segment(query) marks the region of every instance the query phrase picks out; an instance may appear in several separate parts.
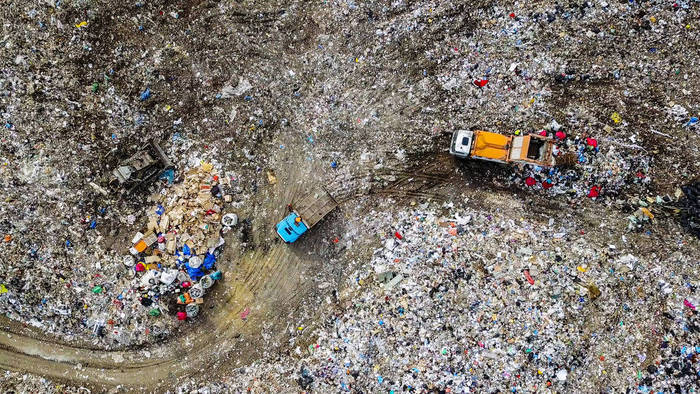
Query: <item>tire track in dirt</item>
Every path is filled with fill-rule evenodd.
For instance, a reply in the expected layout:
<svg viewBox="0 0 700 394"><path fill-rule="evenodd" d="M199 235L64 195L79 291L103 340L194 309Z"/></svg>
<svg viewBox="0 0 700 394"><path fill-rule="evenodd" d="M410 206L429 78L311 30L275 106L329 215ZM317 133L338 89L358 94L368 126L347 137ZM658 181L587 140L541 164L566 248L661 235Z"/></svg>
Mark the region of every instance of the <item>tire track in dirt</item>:
<svg viewBox="0 0 700 394"><path fill-rule="evenodd" d="M30 371L55 380L72 384L84 385L100 391L119 385L136 390L150 391L172 386L175 377L188 377L198 373L194 365L206 365L220 353L235 351L240 360L250 359L245 354L258 354L254 349L259 320L251 311L251 317L244 321L239 314L247 307L257 305L261 316L273 300L266 302L266 297L275 294L282 302L293 297L290 292L295 286L283 286L265 287L270 272L286 270L280 268L288 265L288 253L279 245L263 258L257 253L250 254L240 264L256 278L249 283L239 279L224 281L226 288L220 290L230 292L219 309L219 313L209 319L211 327L206 330L206 335L187 335L148 350L155 356L145 359L138 359L137 352L121 351L97 351L62 345L48 346L41 340L18 334L2 333L0 337L0 368L12 371ZM239 341L234 340L241 335L253 339L242 346ZM268 290L281 290L276 292Z"/></svg>

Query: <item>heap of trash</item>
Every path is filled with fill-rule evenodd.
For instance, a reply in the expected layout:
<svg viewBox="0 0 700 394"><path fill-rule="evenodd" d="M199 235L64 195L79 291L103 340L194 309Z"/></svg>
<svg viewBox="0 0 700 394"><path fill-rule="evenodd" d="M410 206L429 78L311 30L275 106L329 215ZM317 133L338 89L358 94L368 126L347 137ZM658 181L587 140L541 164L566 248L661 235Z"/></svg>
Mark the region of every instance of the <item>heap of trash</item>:
<svg viewBox="0 0 700 394"><path fill-rule="evenodd" d="M535 134L554 139L556 143L553 154L556 160L556 166L549 167L527 164L514 165L508 181L522 188L542 190L549 196L564 195L571 201L581 201L582 197L596 198L604 196L613 197L630 190L639 191L651 183L650 169L651 157L643 152L619 146L612 143L600 147L598 140L584 134L570 135L554 120L550 125Z"/></svg>
<svg viewBox="0 0 700 394"><path fill-rule="evenodd" d="M118 295L115 304L120 305L125 297L129 299L137 298L142 306L148 309L148 315L158 316L165 311L177 315L178 320L195 317L204 301L204 295L216 280L222 279L222 273L216 270L216 261L225 242L221 234L237 224L236 214L222 212L223 203L232 199L226 192L227 185L213 169L213 164L203 162L199 167L185 172L184 181L168 189L165 194L157 193L149 198L155 205L148 213L146 228L142 232L138 232L131 241L130 255L124 256L124 264L130 268L128 276L133 277L131 289ZM169 310L167 296L176 296L178 311Z"/></svg>
<svg viewBox="0 0 700 394"><path fill-rule="evenodd" d="M625 236L615 241L582 231L579 222L561 217L539 220L510 217L507 212L486 212L445 206L437 211L426 205L394 214L373 210L364 221L365 226L381 224L376 234L381 244L370 260L350 277L336 304L326 313L325 324L305 340L290 333L296 361L284 360L256 363L224 381L231 389L242 390L266 387L281 390L349 392L360 389L375 392L481 392L498 388L504 391L595 391L603 387L627 387L644 391L652 388L692 387L699 371L696 361L700 352L694 337L700 323L695 307L700 301L693 289L699 285L690 259L697 258L697 253L683 248L664 257L632 247ZM658 273L671 269L676 275L659 277Z"/></svg>

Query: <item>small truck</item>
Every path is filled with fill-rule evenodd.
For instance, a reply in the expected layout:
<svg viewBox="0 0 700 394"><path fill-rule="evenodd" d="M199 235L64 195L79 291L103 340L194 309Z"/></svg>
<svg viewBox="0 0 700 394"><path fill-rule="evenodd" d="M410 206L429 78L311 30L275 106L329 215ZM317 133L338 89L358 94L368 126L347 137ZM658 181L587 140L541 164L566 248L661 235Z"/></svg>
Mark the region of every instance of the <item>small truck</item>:
<svg viewBox="0 0 700 394"><path fill-rule="evenodd" d="M324 188L318 188L303 196L298 203L289 206L290 213L275 226L276 231L285 243L292 243L297 240L300 236L319 222L339 205L333 198Z"/></svg>
<svg viewBox="0 0 700 394"><path fill-rule="evenodd" d="M531 164L546 167L551 167L555 165L554 146L554 139L533 134L518 136L507 136L502 134L478 130L473 131L467 130L455 130L453 134L450 149L450 154L462 158L471 158L502 163L516 163Z"/></svg>

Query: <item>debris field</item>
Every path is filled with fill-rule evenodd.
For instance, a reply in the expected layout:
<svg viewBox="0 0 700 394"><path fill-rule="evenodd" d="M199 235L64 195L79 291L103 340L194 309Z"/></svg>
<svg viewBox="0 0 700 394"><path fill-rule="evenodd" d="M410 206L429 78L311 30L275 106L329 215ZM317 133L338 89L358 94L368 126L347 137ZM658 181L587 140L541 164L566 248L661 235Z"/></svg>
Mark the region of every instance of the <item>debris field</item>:
<svg viewBox="0 0 700 394"><path fill-rule="evenodd" d="M442 392L697 392L700 385L699 249L700 243L700 1L575 1L566 3L390 1L285 2L262 0L224 1L9 0L0 7L0 189L0 387L7 392ZM458 130L478 131L505 144L478 146L489 157L455 157L455 143ZM545 150L522 151L522 160L500 160L520 148L517 141L551 141L553 166L527 162ZM318 189L331 196L323 208L307 204Z"/></svg>

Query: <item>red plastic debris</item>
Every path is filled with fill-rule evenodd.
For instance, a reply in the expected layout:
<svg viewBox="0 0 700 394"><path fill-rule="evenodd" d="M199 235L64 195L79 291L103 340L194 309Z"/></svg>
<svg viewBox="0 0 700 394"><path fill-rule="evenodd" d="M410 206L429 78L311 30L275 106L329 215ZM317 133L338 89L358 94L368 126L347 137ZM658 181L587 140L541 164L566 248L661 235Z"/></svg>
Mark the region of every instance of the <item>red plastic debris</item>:
<svg viewBox="0 0 700 394"><path fill-rule="evenodd" d="M596 139L590 138L586 138L586 144L594 148L597 148L598 144Z"/></svg>
<svg viewBox="0 0 700 394"><path fill-rule="evenodd" d="M529 270L525 270L524 272L523 270L524 275L528 282L532 285L534 285L534 280L531 276L529 272Z"/></svg>
<svg viewBox="0 0 700 394"><path fill-rule="evenodd" d="M250 312L250 308L248 307L246 307L244 311L240 314L241 319L246 319L246 318Z"/></svg>
<svg viewBox="0 0 700 394"><path fill-rule="evenodd" d="M145 266L144 264L139 262L139 263L136 264L135 268L136 272L141 272L145 271Z"/></svg>
<svg viewBox="0 0 700 394"><path fill-rule="evenodd" d="M696 308L691 302L686 299L685 298L683 302L685 306L693 310L696 310Z"/></svg>
<svg viewBox="0 0 700 394"><path fill-rule="evenodd" d="M514 15L516 14L511 12L509 15L510 18L513 19L514 19L516 15Z"/></svg>
<svg viewBox="0 0 700 394"><path fill-rule="evenodd" d="M394 236L400 240L404 239L403 238L403 237L397 230L394 235L396 235Z"/></svg>
<svg viewBox="0 0 700 394"><path fill-rule="evenodd" d="M487 85L489 81L487 80L489 79L477 79L479 80L474 80L474 84L479 87L483 87Z"/></svg>
<svg viewBox="0 0 700 394"><path fill-rule="evenodd" d="M187 281L185 281L181 283L181 286L184 288L189 288L191 286L191 282Z"/></svg>
<svg viewBox="0 0 700 394"><path fill-rule="evenodd" d="M550 188L554 185L548 181L546 181L542 183L543 190L544 188L545 190Z"/></svg>
<svg viewBox="0 0 700 394"><path fill-rule="evenodd" d="M547 131L545 130L543 130L539 132L540 137L541 136L545 136L546 138L547 134Z"/></svg>
<svg viewBox="0 0 700 394"><path fill-rule="evenodd" d="M566 138L566 134L562 131L557 131L555 134L556 138L562 140Z"/></svg>
<svg viewBox="0 0 700 394"><path fill-rule="evenodd" d="M600 186L593 186L590 190L587 196L587 197L592 198L598 197L600 192L601 188Z"/></svg>
<svg viewBox="0 0 700 394"><path fill-rule="evenodd" d="M181 321L182 321L186 320L187 314L185 312L179 311L181 312L177 312L177 319Z"/></svg>
<svg viewBox="0 0 700 394"><path fill-rule="evenodd" d="M527 186L534 186L536 184L536 180L532 177L527 177L529 178L526 178L525 182Z"/></svg>
<svg viewBox="0 0 700 394"><path fill-rule="evenodd" d="M333 242L337 244L339 242L339 238L337 237L336 236L333 240Z"/></svg>

